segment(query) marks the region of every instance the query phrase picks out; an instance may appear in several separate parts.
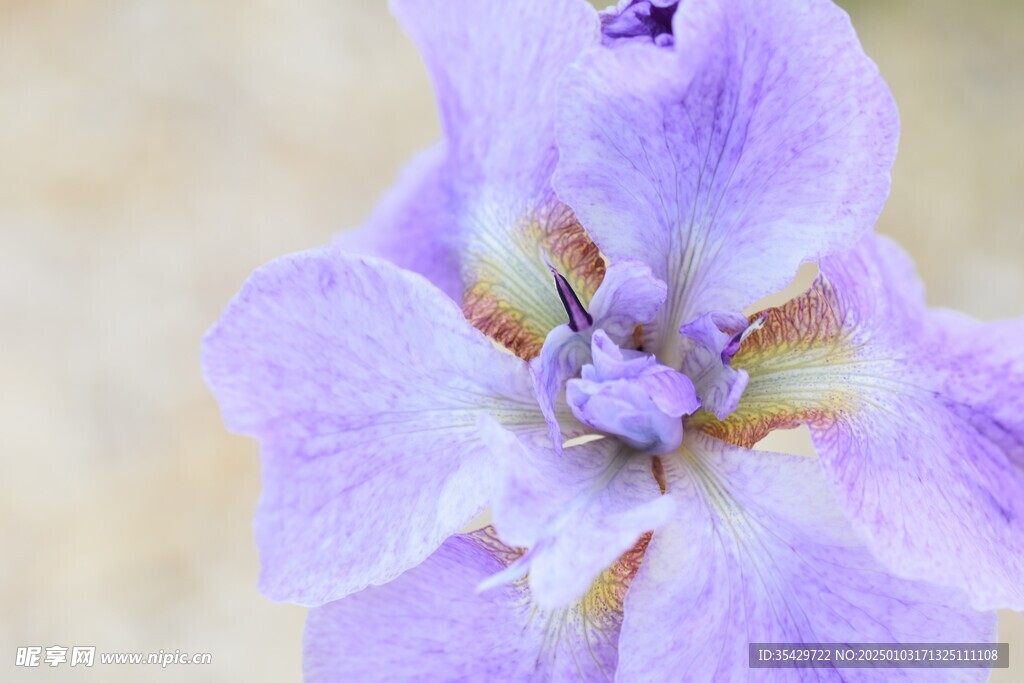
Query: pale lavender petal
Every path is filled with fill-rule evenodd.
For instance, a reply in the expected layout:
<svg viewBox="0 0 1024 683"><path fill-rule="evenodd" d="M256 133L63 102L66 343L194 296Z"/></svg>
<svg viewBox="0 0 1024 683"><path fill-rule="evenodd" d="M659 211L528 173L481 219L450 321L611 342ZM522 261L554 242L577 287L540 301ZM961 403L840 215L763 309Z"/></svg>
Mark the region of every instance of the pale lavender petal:
<svg viewBox="0 0 1024 683"><path fill-rule="evenodd" d="M701 405L692 383L684 374L657 363L653 356L617 347L601 329L593 334L591 351L594 363L583 367L580 378L570 380L566 386L566 400L576 418L595 429L615 436L636 449L653 454L671 452L680 443L683 433L682 416L695 412Z"/></svg>
<svg viewBox="0 0 1024 683"><path fill-rule="evenodd" d="M382 257L403 268L422 274L454 300L461 301L463 289L452 227L453 218L446 175L449 154L446 143L442 142L415 157L402 172L394 187L382 197L367 223L358 230L341 232L335 239L335 246L346 251Z"/></svg>
<svg viewBox="0 0 1024 683"><path fill-rule="evenodd" d="M529 572L529 583L537 604L546 607L562 607L580 598L595 579L633 546L644 533L659 528L672 513L673 504L662 495L654 476L650 458L637 454L613 439L605 439L567 448L560 455L529 445L493 420L487 421L487 443L504 465L501 489L493 502L494 523L504 543L530 549L519 563L484 585L488 587Z"/></svg>
<svg viewBox="0 0 1024 683"><path fill-rule="evenodd" d="M915 387L866 387L853 407L857 415L828 427L811 427L812 438L843 508L871 538L875 554L900 574L966 588L978 608L1024 608L1024 478L1003 449L960 410L974 411L963 404L945 406L943 398L930 396Z"/></svg>
<svg viewBox="0 0 1024 683"><path fill-rule="evenodd" d="M821 270L835 288L851 346L859 352L843 375L851 381L849 405L839 420L812 429L812 435L843 508L871 535L876 553L899 573L966 588L978 608L1024 608L1024 380L1024 320L985 324L949 312L930 313L924 308L921 286L906 255L890 241L867 238L858 250L823 261Z"/></svg>
<svg viewBox="0 0 1024 683"><path fill-rule="evenodd" d="M665 299L667 288L665 282L653 276L649 267L640 261L622 260L609 266L602 282L591 302L590 311L595 321L595 326L601 329L618 344L625 345L631 340L636 327L654 319Z"/></svg>
<svg viewBox="0 0 1024 683"><path fill-rule="evenodd" d="M549 332L539 355L531 361L530 365L538 403L548 425L551 442L557 453L561 453L563 437L563 427L556 409L556 402L562 394L566 381L577 374L590 357L589 334L582 334L574 331L567 325L562 325Z"/></svg>
<svg viewBox="0 0 1024 683"><path fill-rule="evenodd" d="M573 379L567 384L566 399L574 415L582 422L597 430L613 436L638 450L650 453L671 452L681 441L683 433L682 419L664 413L657 408L646 390L631 380L616 380L605 382L594 382L583 379Z"/></svg>
<svg viewBox="0 0 1024 683"><path fill-rule="evenodd" d="M392 10L417 45L435 85L443 130L452 154L452 170L460 180L468 180L482 190L532 198L547 186L555 160L553 121L557 98L556 83L563 70L584 48L596 42L598 21L594 9L582 0L550 0L541 4L458 0L390 0Z"/></svg>
<svg viewBox="0 0 1024 683"><path fill-rule="evenodd" d="M677 512L673 522L655 534L626 599L617 680L677 680L682 671L688 680L726 683L755 680L931 681L937 672L923 669L762 670L748 668L748 642L827 643L992 642L996 633L995 613L973 612L961 592L897 578L880 566L836 505L816 459L744 450L698 434L691 434L680 454L663 458L668 493L676 502ZM990 672L980 669L943 670L943 681L983 681Z"/></svg>
<svg viewBox="0 0 1024 683"><path fill-rule="evenodd" d="M736 352L729 346L735 341L736 349L744 332L748 327L748 320L743 315L718 312L710 312L681 327L683 357L681 369L692 381L701 400L702 409L712 412L721 421L735 410L749 379L746 371L733 369L727 360Z"/></svg>
<svg viewBox="0 0 1024 683"><path fill-rule="evenodd" d="M481 594L474 590L481 580L503 569L517 554L498 542L486 531L449 538L428 560L385 586L372 587L347 598L311 610L305 630L303 671L306 683L362 682L509 681L552 682L611 681L616 667L619 616L575 607L551 611L538 608L524 584L503 586Z"/></svg>
<svg viewBox="0 0 1024 683"><path fill-rule="evenodd" d="M928 347L924 354L934 362L940 387L937 392L945 399L947 407L1005 453L1009 459L1024 469L1024 319L1009 320L991 323L981 323L965 315L950 310L934 310L928 316Z"/></svg>
<svg viewBox="0 0 1024 683"><path fill-rule="evenodd" d="M654 275L668 283L668 297L656 324L649 328L654 344L644 345L669 366L678 367L682 356L676 331L684 323L712 310L743 310L764 295L786 286L803 262L849 246L873 224L888 193L890 168L896 151L898 123L894 103L874 64L864 55L846 14L828 0L689 0L680 4L673 21L674 46L671 50L635 40L612 49L591 50L567 71L558 124L560 159L554 185L561 199L571 206L609 260L638 259L650 264Z"/></svg>
<svg viewBox="0 0 1024 683"><path fill-rule="evenodd" d="M424 559L486 504L493 490L493 469L479 436L476 422L482 413L544 431L544 423L534 401L526 364L496 349L488 339L468 325L455 303L421 277L381 261L320 249L275 260L254 273L204 340L204 373L231 430L260 438L264 455L264 489L255 525L263 562L262 589L273 598L316 605L393 578Z"/></svg>
<svg viewBox="0 0 1024 683"><path fill-rule="evenodd" d="M922 286L907 255L889 240L868 235L855 250L821 261L821 275L809 291L783 306L764 312L765 326L746 340L732 362L749 373L749 384L735 413L711 430L737 444L752 445L774 428L807 424L841 508L869 538L873 552L897 574L964 588L977 608L1024 608L1024 473L1021 468L1024 439L1024 321L984 324L948 313L927 310Z"/></svg>
<svg viewBox="0 0 1024 683"><path fill-rule="evenodd" d="M592 357L592 364L586 369L584 377L589 380L596 382L623 379L632 379L646 372L654 370L657 366L657 362L653 355L630 349L620 348L602 329L593 334L591 343Z"/></svg>
<svg viewBox="0 0 1024 683"><path fill-rule="evenodd" d="M391 0L392 10L418 47L434 84L449 158L442 172L453 219L441 238L456 243L469 320L526 358L538 352L546 334L564 320L562 308L552 293L546 259L559 268L586 302L596 287L603 264L571 211L556 199L549 182L557 159L554 132L554 111L560 100L556 85L566 66L598 39L597 12L583 0L547 0L541 3L483 2L476 0ZM517 335L504 329L512 323L500 314L512 307Z"/></svg>

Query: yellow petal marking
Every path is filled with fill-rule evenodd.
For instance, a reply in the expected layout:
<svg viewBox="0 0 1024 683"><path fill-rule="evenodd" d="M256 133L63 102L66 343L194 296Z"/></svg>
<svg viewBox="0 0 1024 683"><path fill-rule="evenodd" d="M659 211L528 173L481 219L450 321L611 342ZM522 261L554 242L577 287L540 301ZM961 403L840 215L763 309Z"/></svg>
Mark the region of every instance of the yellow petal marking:
<svg viewBox="0 0 1024 683"><path fill-rule="evenodd" d="M520 357L529 360L538 354L548 331L566 322L566 315L557 294L547 262L555 266L568 280L586 307L604 276L605 264L597 249L569 208L550 198L539 209L527 212L505 229L490 229L493 224L502 222L500 217L483 212L477 214L476 229L469 230L463 249L464 257L463 278L466 285L462 308L467 318L473 325Z"/></svg>
<svg viewBox="0 0 1024 683"><path fill-rule="evenodd" d="M832 285L824 275L819 275L809 290L785 304L751 316L751 322L765 315L764 326L748 337L732 360L732 367L745 369L750 374L750 381L736 411L723 422L702 410L687 423L727 442L750 448L773 430L792 428L802 424L821 428L844 418L862 398L857 391L865 376L884 376L886 360L865 358L861 343L854 338L841 302Z"/></svg>

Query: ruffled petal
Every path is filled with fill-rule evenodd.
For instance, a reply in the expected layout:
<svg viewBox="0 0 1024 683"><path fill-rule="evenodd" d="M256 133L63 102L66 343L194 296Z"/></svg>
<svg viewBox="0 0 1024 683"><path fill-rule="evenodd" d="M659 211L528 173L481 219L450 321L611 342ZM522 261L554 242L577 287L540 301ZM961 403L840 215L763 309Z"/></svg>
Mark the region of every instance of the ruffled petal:
<svg viewBox="0 0 1024 683"><path fill-rule="evenodd" d="M603 439L565 449L561 455L528 445L491 419L487 426L487 443L503 462L503 486L493 502L494 523L504 542L529 549L521 560L490 580L484 586L494 586L529 574L529 584L535 600L543 607L561 607L579 599L594 581L646 533L660 527L672 513L673 503L661 495L649 458L640 456L613 439Z"/></svg>
<svg viewBox="0 0 1024 683"><path fill-rule="evenodd" d="M478 593L474 588L486 577L502 570L517 558L520 553L501 544L487 528L476 533L451 537L427 561L385 586L375 587L310 611L304 638L304 680L308 683L418 681L529 681L538 682L613 681L617 658L617 645L621 616L621 597L636 565L619 575L609 573L581 600L566 608L549 611L537 605L523 582Z"/></svg>
<svg viewBox="0 0 1024 683"><path fill-rule="evenodd" d="M720 420L724 419L736 408L749 379L746 371L732 369L730 362L735 352L732 347L738 348L744 333L750 327L747 319L741 315L712 311L682 326L682 371L693 381L703 409L712 413Z"/></svg>
<svg viewBox="0 0 1024 683"><path fill-rule="evenodd" d="M927 317L927 332L922 336L928 340L923 355L938 362L933 362L939 394L945 398L946 406L987 440L995 445L1020 468L1024 468L1024 319L1008 320L990 323L982 323L958 312L947 310L934 310Z"/></svg>
<svg viewBox="0 0 1024 683"><path fill-rule="evenodd" d="M494 486L494 467L478 434L477 421L481 414L544 433L545 424L534 401L526 363L498 349L466 321L455 303L421 277L381 261L320 249L275 260L254 273L204 340L203 371L231 430L257 437L264 446L264 489L256 521L256 534L263 561L262 589L272 598L312 605L339 598L365 586L385 582L426 558L444 539L467 523L488 501Z"/></svg>
<svg viewBox="0 0 1024 683"><path fill-rule="evenodd" d="M601 329L593 333L591 350L592 364L584 365L580 378L570 380L566 386L566 401L578 420L598 430L615 436L637 450L652 454L669 453L682 441L683 429L682 417L696 411L701 406L694 387L686 375L661 364L651 355L627 349L620 349Z"/></svg>
<svg viewBox="0 0 1024 683"><path fill-rule="evenodd" d="M577 374L590 358L590 333L581 333L571 330L568 325L561 325L549 333L539 355L530 362L538 403L548 424L550 438L555 451L560 454L562 450L565 416L559 416L557 408L559 397L563 395L566 381Z"/></svg>
<svg viewBox="0 0 1024 683"><path fill-rule="evenodd" d="M480 2L476 0L392 0L392 8L419 48L435 85L449 157L443 173L453 219L443 238L456 244L464 292L463 307L469 321L525 359L537 355L548 332L563 321L563 309L551 286L546 260L559 268L586 304L604 275L604 262L571 211L555 197L549 183L557 156L554 137L554 109L558 101L555 85L567 65L599 38L596 12L584 0L552 0L542 3Z"/></svg>
<svg viewBox="0 0 1024 683"><path fill-rule="evenodd" d="M680 454L663 458L668 494L677 502L674 521L654 534L642 565L628 592L620 643L619 681L678 680L682 671L686 680L719 682L804 679L839 680L838 671L826 669L786 670L748 668L748 643L867 643L992 642L996 633L996 613L974 612L961 592L901 579L885 572L835 504L818 463L811 458L747 451L701 435L690 435ZM841 669L843 681L934 680L935 670L891 669ZM984 681L990 672L984 669L945 670L946 680Z"/></svg>
<svg viewBox="0 0 1024 683"><path fill-rule="evenodd" d="M712 433L738 444L751 445L774 428L807 424L842 508L870 538L873 551L898 574L965 588L977 608L1024 608L1024 362L1024 321L983 324L951 313L926 310L922 287L906 254L888 240L868 236L857 250L821 262L822 275L808 293L768 313L764 328L750 336L732 361L751 375L739 407L725 422L704 427Z"/></svg>
<svg viewBox="0 0 1024 683"><path fill-rule="evenodd" d="M601 329L619 345L626 345L633 337L637 326L651 322L665 301L667 286L665 282L655 277L648 266L641 261L625 260L609 265L604 279L593 297L590 312L595 322L595 328Z"/></svg>
<svg viewBox="0 0 1024 683"><path fill-rule="evenodd" d="M888 193L899 128L893 99L875 66L864 54L846 14L828 0L689 0L680 4L673 21L674 47L666 49L649 42L628 42L613 49L591 50L567 71L558 122L560 159L554 182L558 195L573 208L601 250L610 260L639 259L650 265L655 276L668 283L668 297L649 346L667 366L680 367L678 328L712 310L743 310L764 295L783 288L794 276L801 263L852 245L875 221Z"/></svg>

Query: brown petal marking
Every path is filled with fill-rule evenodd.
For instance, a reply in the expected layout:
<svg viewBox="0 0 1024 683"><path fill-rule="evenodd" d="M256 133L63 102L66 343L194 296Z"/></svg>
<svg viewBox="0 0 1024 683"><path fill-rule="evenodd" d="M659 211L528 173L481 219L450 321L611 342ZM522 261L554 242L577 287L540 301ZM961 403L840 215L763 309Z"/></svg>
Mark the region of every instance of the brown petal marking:
<svg viewBox="0 0 1024 683"><path fill-rule="evenodd" d="M842 387L807 386L808 391L794 391L793 371L808 367L823 368L842 364L852 359L853 349L847 338L841 304L832 286L824 276L820 276L808 291L783 305L751 316L751 322L765 315L764 327L748 337L732 360L732 367L747 369L751 380L736 411L722 422L706 411L700 411L688 420L687 427L699 429L715 437L739 446L751 447L773 430L791 428L803 424L817 426L832 423L849 403L842 394Z"/></svg>
<svg viewBox="0 0 1024 683"><path fill-rule="evenodd" d="M514 233L514 238L506 245L518 257L537 266L538 277L515 283L519 287L529 288L529 297L518 296L509 280L515 276L511 269L503 268L500 254L486 265L468 263L467 284L462 307L470 323L523 359L530 360L539 353L545 337L552 327L565 321L561 303L544 263L545 258L564 275L584 305L588 304L604 276L605 264L598 250L568 207L552 200L547 207L522 220Z"/></svg>

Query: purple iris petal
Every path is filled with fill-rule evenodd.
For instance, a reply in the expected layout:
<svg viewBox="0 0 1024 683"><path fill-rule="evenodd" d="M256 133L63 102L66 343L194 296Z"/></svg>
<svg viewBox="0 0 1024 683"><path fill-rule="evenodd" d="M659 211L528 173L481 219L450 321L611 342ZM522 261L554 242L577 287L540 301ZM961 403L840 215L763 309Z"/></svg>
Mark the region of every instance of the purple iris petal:
<svg viewBox="0 0 1024 683"><path fill-rule="evenodd" d="M499 587L479 594L475 589L481 580L505 568L516 553L483 531L450 537L428 560L385 586L372 587L351 597L311 610L305 630L303 672L306 683L422 681L547 681L556 682L612 680L616 668L619 619L578 605L559 610L540 610L532 601L530 591L522 584Z"/></svg>
<svg viewBox="0 0 1024 683"><path fill-rule="evenodd" d="M255 272L204 340L204 373L230 429L259 438L263 446L264 488L256 520L256 534L263 562L262 588L269 597L313 606L391 579L424 559L487 504L496 483L477 428L478 416L488 413L544 434L545 424L534 399L526 363L500 351L468 324L456 304L420 276L379 261L322 249L278 259Z"/></svg>
<svg viewBox="0 0 1024 683"><path fill-rule="evenodd" d="M728 363L738 348L746 331L752 329L745 316L712 311L681 327L683 359L681 369L693 382L704 409L711 412L719 419L724 419L735 410L749 379L745 370L735 370Z"/></svg>
<svg viewBox="0 0 1024 683"><path fill-rule="evenodd" d="M659 364L652 355L621 349L601 330L596 330L592 342L592 364L583 366L581 378L570 380L566 387L566 399L575 416L584 423L615 436L639 450L653 454L671 452L681 443L683 432L682 417L696 411L700 403L693 385L684 374Z"/></svg>
<svg viewBox="0 0 1024 683"><path fill-rule="evenodd" d="M556 199L549 182L558 156L554 136L554 110L560 99L556 88L561 73L584 49L597 43L598 23L595 11L583 0L548 0L542 3L481 2L477 0L391 0L392 10L418 47L436 90L444 139L428 157L401 177L401 189L387 196L368 226L357 234L340 236L340 244L394 260L397 264L423 273L460 303L470 290L489 301L522 306L524 291L540 292L548 279L543 258L557 259L550 245L579 229L571 212ZM561 318L557 301L529 310L529 333L539 341ZM483 305L472 321L484 330L490 311Z"/></svg>
<svg viewBox="0 0 1024 683"><path fill-rule="evenodd" d="M652 321L665 300L666 286L664 282L653 275L649 267L640 261L626 259L610 265L602 283L591 301L591 311L598 327L620 346L625 346L632 340L637 326Z"/></svg>
<svg viewBox="0 0 1024 683"><path fill-rule="evenodd" d="M791 281L801 263L850 246L873 225L888 193L898 131L897 113L888 88L862 50L846 14L828 0L686 0L673 17L674 48L664 49L640 42L586 52L566 73L564 100L558 120L559 163L553 183L561 199L571 206L610 262L628 258L647 262L655 276L668 283L668 297L657 322L649 327L652 351L669 366L680 367L679 326L713 310L740 311Z"/></svg>
<svg viewBox="0 0 1024 683"><path fill-rule="evenodd" d="M504 543L530 548L524 557L501 574L490 578L486 585L497 585L529 574L529 583L535 600L543 607L562 607L580 598L597 576L637 542L643 533L659 528L672 514L674 502L663 496L652 474L650 458L640 457L618 440L607 438L568 448L556 455L550 447L527 446L525 442L493 420L486 420L483 432L496 460L502 465L502 484L493 503L494 523Z"/></svg>
<svg viewBox="0 0 1024 683"><path fill-rule="evenodd" d="M686 672L686 680L734 682L760 680L748 667L747 648L750 642L801 643L832 642L991 642L995 635L995 613L974 612L961 592L898 578L880 566L832 499L818 463L806 457L747 451L695 433L688 436L681 454L664 458L668 494L677 502L676 518L653 537L643 563L627 594L620 644L619 680L678 680L679 672ZM843 681L933 680L933 673L920 678L908 669L844 669ZM986 672L965 670L955 680L985 681Z"/></svg>
<svg viewBox="0 0 1024 683"><path fill-rule="evenodd" d="M812 426L811 430L823 464L844 510L868 533L877 556L901 573L966 588L978 608L1024 608L1024 361L1024 320L984 324L951 312L926 309L922 286L908 257L893 242L867 237L857 250L823 261L820 268L839 296L844 332L857 352L853 359L830 371L843 377L853 398L842 419L831 425ZM834 382L828 373L805 378L807 392L821 389L822 382Z"/></svg>

